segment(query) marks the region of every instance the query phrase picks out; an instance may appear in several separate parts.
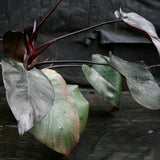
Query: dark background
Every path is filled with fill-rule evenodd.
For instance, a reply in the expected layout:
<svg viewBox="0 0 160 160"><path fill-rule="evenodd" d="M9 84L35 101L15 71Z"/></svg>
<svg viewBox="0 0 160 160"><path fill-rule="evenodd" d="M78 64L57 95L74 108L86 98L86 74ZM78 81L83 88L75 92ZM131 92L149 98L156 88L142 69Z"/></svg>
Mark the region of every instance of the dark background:
<svg viewBox="0 0 160 160"><path fill-rule="evenodd" d="M160 111L147 109L135 103L128 93L123 92L121 108L119 112L109 113L107 111L110 105L103 101L102 97L93 92L83 90L91 106L87 126L85 131L79 143L69 158L65 157L54 152L38 142L30 134L26 134L23 138L19 138L15 124L13 124L13 117L9 116L10 111L5 98L4 90L0 88L0 159L14 160L19 159L38 159L79 160L107 159L112 160L126 160L130 159L135 160L158 160L160 156ZM146 64L150 65L159 63L159 57L156 49L142 34L128 28L123 24L115 24L98 28L91 31L56 42L43 53L40 57L40 62L48 57L58 59L81 59L90 60L92 54L97 53L107 55L111 51L116 55L130 61L138 62L143 59ZM63 0L63 1L52 16L49 18L41 29L37 42L39 44L58 36L67 33L102 22L115 19L114 12L120 7L125 11L132 11L138 13L152 22L155 26L160 36L160 0ZM23 31L24 27L32 26L35 19L39 22L55 4L57 0L0 0L0 38L9 30L18 30ZM72 83L77 83L84 87L88 87L80 68L71 69L71 68L57 70L62 73L66 80ZM0 42L0 59L4 57L2 42ZM2 79L0 70L0 86L3 86ZM156 73L158 75L158 69Z"/></svg>
<svg viewBox="0 0 160 160"><path fill-rule="evenodd" d="M138 62L142 59L148 65L156 64L159 63L159 58L156 48L140 33L130 29L124 24L118 23L97 28L93 30L56 42L50 47L40 56L39 61L41 61L47 58L54 58L58 60L65 59L63 60L69 59L90 60L92 54L101 54L108 55L109 51L118 56L130 61ZM38 35L37 44L40 44L58 36L105 21L116 19L113 12L121 7L125 12L132 11L137 13L149 20L155 25L158 34L160 34L160 19L159 14L160 8L160 4L159 0L105 0L63 0L56 10L46 22L40 30ZM0 38L9 30L18 31L23 31L24 27L33 26L34 20L40 21L48 12L56 4L57 0L8 0L0 0ZM88 84L85 80L80 68L65 68L56 70L62 74L68 83L77 83L83 86L87 86ZM0 58L4 57L3 49L1 40L0 47ZM155 74L158 75L158 70Z"/></svg>

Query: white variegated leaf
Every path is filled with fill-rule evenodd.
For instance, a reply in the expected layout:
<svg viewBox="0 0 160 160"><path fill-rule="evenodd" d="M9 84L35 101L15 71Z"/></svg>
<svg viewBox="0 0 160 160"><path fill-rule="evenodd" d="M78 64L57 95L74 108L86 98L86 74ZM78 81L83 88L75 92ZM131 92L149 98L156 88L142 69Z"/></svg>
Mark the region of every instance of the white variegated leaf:
<svg viewBox="0 0 160 160"><path fill-rule="evenodd" d="M143 17L139 15L136 13L132 12L126 13L120 8L120 10L116 10L115 12L115 16L118 18L122 19L124 23L128 25L130 27L138 30L144 33L155 46L157 49L159 53L160 56L160 40L156 32L156 30L153 24L149 21Z"/></svg>
<svg viewBox="0 0 160 160"><path fill-rule="evenodd" d="M27 71L23 66L23 64L12 59L3 59L2 62L2 72L4 84L6 91L6 95L8 103L13 114L18 123L18 126L19 134L22 135L34 126L34 124L40 121L48 112L52 107L53 106L54 98L54 92L53 87L48 79L45 75L41 70L34 69L30 71Z"/></svg>

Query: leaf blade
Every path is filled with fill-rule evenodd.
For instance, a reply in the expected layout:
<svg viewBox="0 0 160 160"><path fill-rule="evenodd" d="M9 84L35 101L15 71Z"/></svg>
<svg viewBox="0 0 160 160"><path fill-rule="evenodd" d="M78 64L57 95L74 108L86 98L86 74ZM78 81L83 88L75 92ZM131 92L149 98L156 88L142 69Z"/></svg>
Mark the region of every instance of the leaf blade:
<svg viewBox="0 0 160 160"><path fill-rule="evenodd" d="M114 86L120 94L121 96L122 84L122 78L119 72L118 73L115 69L108 65L108 66L97 65L93 65L93 67L100 75ZM101 63L105 63L107 64L106 60L108 60L109 62L110 58L109 57L98 54L94 54L92 57L93 62Z"/></svg>
<svg viewBox="0 0 160 160"><path fill-rule="evenodd" d="M25 42L25 37L24 33L20 32L21 31L17 32L13 31L8 31L8 32L4 34L3 39L3 45L5 56L8 58L12 58L19 62L23 62L24 58L24 54L27 52L27 48ZM26 34L27 34L26 36L30 37L32 33L33 29L32 27L27 27L29 28L25 28Z"/></svg>
<svg viewBox="0 0 160 160"><path fill-rule="evenodd" d="M116 10L115 12L115 16L118 18L122 19L125 24L130 27L130 28L135 29L145 34L147 37L155 46L156 47L160 57L160 40L156 32L156 30L153 24L149 21L143 17L139 15L136 13L132 12L126 13L120 8L120 10Z"/></svg>
<svg viewBox="0 0 160 160"><path fill-rule="evenodd" d="M125 61L118 57L111 55L110 58L110 65L117 69L125 78L126 76L128 86L131 94L134 100L138 103L147 108L152 109L160 109L160 89L154 78L151 73L147 70L146 66L143 65Z"/></svg>
<svg viewBox="0 0 160 160"><path fill-rule="evenodd" d="M118 90L117 92L117 90L111 83L107 81L93 68L88 67L87 65L83 65L82 68L84 74L86 78L93 87L94 88L102 95L104 99L108 101L113 105L117 107L121 106L120 105L120 94Z"/></svg>
<svg viewBox="0 0 160 160"><path fill-rule="evenodd" d="M22 63L16 62L15 60L11 59L3 59L2 62L2 73L3 77L4 85L6 89L6 95L8 103L13 114L18 122L18 126L19 134L22 135L26 132L31 128L32 128L34 124L41 120L48 112L51 108L53 104L54 98L54 92L53 87L48 79L41 71L36 69L29 71L25 70Z"/></svg>
<svg viewBox="0 0 160 160"><path fill-rule="evenodd" d="M69 89L76 104L77 109L78 109L80 124L80 135L82 134L85 128L87 121L89 109L89 104L87 100L85 98L80 91L78 87L78 85L67 85L67 86Z"/></svg>
<svg viewBox="0 0 160 160"><path fill-rule="evenodd" d="M73 99L69 90L65 82L61 76L56 72L52 70L47 69L43 69L43 71L50 80L53 86L54 86L55 94L55 100L52 108L48 114L29 131L37 138L37 139L50 148L58 152L62 153L66 155L69 155L72 150L78 142L79 140L79 117L77 109Z"/></svg>

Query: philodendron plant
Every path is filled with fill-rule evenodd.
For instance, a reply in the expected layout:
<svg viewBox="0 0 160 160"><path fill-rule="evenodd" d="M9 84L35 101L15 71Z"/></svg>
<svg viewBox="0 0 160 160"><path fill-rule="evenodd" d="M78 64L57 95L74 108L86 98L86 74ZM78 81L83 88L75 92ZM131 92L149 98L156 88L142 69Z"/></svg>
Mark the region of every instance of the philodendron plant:
<svg viewBox="0 0 160 160"><path fill-rule="evenodd" d="M38 32L41 26L45 21L57 7L62 0L59 0L56 5L45 17L38 25L34 21L34 26L24 29L24 32L7 32L3 38L3 45L6 58L1 60L3 79L8 103L13 114L17 122L19 134L22 135L26 132L31 132L37 139L50 148L65 155L69 155L72 150L78 142L81 134L84 131L88 116L89 104L80 91L77 85L67 85L62 76L52 69L58 67L61 63L61 67L74 66L81 66L86 78L92 86L94 88L108 101L113 105L114 110L120 107L121 96L122 78L125 78L130 92L134 100L141 105L147 108L154 109L160 109L160 89L156 81L150 71L151 67L141 64L126 61L111 54L107 56L96 54L92 56L92 61L84 61L78 60L72 61L68 60L62 61L52 61L36 62L38 55L55 42L69 36L77 34L99 26L114 23L124 22L128 26L136 29L144 33L155 46L160 54L160 41L153 25L147 20L135 13L126 13L121 10L114 12L118 20L105 22L65 35L58 37L43 44L38 47L34 45ZM44 64L49 66L42 69L37 69L37 67Z"/></svg>

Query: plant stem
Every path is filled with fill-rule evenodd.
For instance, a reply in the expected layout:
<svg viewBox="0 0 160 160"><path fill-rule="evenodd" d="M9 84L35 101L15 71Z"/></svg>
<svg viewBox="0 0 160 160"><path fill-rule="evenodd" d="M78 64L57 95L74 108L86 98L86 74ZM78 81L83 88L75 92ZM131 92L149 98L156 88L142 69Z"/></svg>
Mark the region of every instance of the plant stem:
<svg viewBox="0 0 160 160"><path fill-rule="evenodd" d="M41 26L47 19L55 10L62 0L59 0L56 4L51 10L42 20L37 26L35 30L29 40L29 44L32 43L37 33ZM34 24L34 26L35 26L35 25Z"/></svg>
<svg viewBox="0 0 160 160"><path fill-rule="evenodd" d="M103 25L115 23L120 22L124 22L121 20L113 20L111 21L103 22L89 27L82 29L79 30L74 32L63 35L59 37L53 39L39 46L36 50L40 50L41 53L44 49L48 48L52 43L53 43L59 40L72 36L77 34L80 33L87 31L92 29Z"/></svg>
<svg viewBox="0 0 160 160"><path fill-rule="evenodd" d="M42 65L53 64L61 64L68 63L72 63L72 66L71 64L69 65L55 65L50 67L53 68L57 68L59 66L63 67L64 66L72 67L70 66L74 67L75 66L82 66L80 65L76 65L81 63L82 64L83 64L102 65L108 66L108 64L106 63L97 63L92 61L80 60L59 60L57 61L51 61L41 62L33 65L28 69L31 69L38 66Z"/></svg>
<svg viewBox="0 0 160 160"><path fill-rule="evenodd" d="M82 60L57 60L55 61L51 61L41 62L34 65L34 67L39 65L50 64L64 63L82 63L91 64L104 65L108 65L105 63L97 63L92 61Z"/></svg>
<svg viewBox="0 0 160 160"><path fill-rule="evenodd" d="M36 29L37 31L40 27L47 19L55 10L59 4L60 4L62 0L59 0L54 7L43 19L38 25Z"/></svg>
<svg viewBox="0 0 160 160"><path fill-rule="evenodd" d="M36 58L36 57L40 55L41 51L42 52L52 44L57 41L71 36L78 34L82 32L88 31L89 30L103 25L115 23L120 22L124 22L121 20L114 20L110 21L104 22L88 27L83 29L67 34L61 36L53 39L43 44L37 48L35 49L35 53L31 55L30 56L28 62L28 64L30 64L32 60Z"/></svg>
<svg viewBox="0 0 160 160"><path fill-rule="evenodd" d="M54 65L56 66L45 67L48 69L57 68L61 68L74 67L82 67L82 65Z"/></svg>

